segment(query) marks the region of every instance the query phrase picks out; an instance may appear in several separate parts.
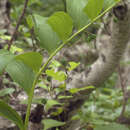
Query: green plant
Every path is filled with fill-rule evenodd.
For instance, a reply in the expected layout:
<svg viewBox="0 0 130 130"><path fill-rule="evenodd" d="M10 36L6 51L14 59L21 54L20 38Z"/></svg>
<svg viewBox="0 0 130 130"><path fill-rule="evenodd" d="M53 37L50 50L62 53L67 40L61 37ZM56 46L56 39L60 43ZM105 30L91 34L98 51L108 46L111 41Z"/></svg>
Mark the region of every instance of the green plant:
<svg viewBox="0 0 130 130"><path fill-rule="evenodd" d="M0 101L0 115L1 115L11 120L22 130L26 130L28 129L28 125L31 107L32 102L34 93L35 86L36 86L42 73L45 72L47 75L52 77L57 80L61 81L65 81L66 77L65 73L61 71L55 72L53 68L49 69L47 69L48 65L54 56L67 44L74 38L79 34L85 30L116 5L121 0L108 0L111 1L105 0L100 0L100 4L99 5L99 0L82 0L78 1L74 0L68 0L66 1L67 5L67 12L69 13L61 12L57 12L52 15L49 17L43 17L39 15L36 14L28 17L27 22L30 28L34 27L35 33L39 42L40 46L46 50L47 50L50 55L47 61L43 66L42 63L42 57L39 53L35 52L27 52L19 55L15 55L10 52L6 50L0 50L0 74L2 74L5 70L10 75L12 79L20 85L28 95L28 106L25 120L24 124L21 118L16 111L2 101ZM60 105L61 109L59 109L59 114L62 110L62 106L64 104L59 104L57 101L53 100L48 100L46 104L46 110L47 110L54 105ZM47 124L45 129L47 129L53 127L64 125L66 123L57 122L50 120L48 121L53 122L58 125L48 126L47 127ZM70 62L70 67L67 69L70 71L74 69L78 64L79 63ZM73 95L73 93L77 93L81 89L71 89L70 91ZM77 32L72 35L73 26L78 30ZM93 88L93 86L86 87L82 89L85 89ZM61 98L71 98L71 96L69 97L58 97ZM43 123L46 124L46 119Z"/></svg>

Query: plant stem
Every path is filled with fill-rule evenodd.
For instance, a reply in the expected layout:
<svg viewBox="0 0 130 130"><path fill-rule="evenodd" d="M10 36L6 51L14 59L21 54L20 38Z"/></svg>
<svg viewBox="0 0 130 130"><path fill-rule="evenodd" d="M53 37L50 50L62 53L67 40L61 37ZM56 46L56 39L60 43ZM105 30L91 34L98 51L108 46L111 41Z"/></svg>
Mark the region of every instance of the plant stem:
<svg viewBox="0 0 130 130"><path fill-rule="evenodd" d="M117 2L112 5L102 13L99 15L94 19L87 25L82 28L74 34L59 46L50 56L47 61L41 68L37 74L32 86L31 91L29 95L28 104L26 116L25 123L25 128L24 126L25 130L29 129L28 128L29 118L30 114L32 101L34 94L34 90L36 85L39 78L42 73L43 72L44 72L47 66L54 56L68 43L75 37L80 34L80 33L86 29L92 24L106 13L111 9L118 3L121 1L119 1Z"/></svg>

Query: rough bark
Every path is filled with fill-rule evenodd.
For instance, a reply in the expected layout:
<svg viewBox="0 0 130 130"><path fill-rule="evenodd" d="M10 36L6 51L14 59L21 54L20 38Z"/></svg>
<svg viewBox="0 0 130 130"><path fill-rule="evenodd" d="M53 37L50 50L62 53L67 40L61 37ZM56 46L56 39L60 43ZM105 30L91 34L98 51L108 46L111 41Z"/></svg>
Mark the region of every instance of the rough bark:
<svg viewBox="0 0 130 130"><path fill-rule="evenodd" d="M129 64L127 64L124 68L123 72L123 76L126 81L126 86L130 86L130 43L129 41L127 48L123 57L123 62L125 63L129 62Z"/></svg>
<svg viewBox="0 0 130 130"><path fill-rule="evenodd" d="M121 61L120 67L121 69L121 74L123 79L123 83L124 82L126 87L130 86L130 63L129 65L130 61L130 40L129 42L126 49ZM121 85L119 75L118 78L116 85L116 88L121 88Z"/></svg>

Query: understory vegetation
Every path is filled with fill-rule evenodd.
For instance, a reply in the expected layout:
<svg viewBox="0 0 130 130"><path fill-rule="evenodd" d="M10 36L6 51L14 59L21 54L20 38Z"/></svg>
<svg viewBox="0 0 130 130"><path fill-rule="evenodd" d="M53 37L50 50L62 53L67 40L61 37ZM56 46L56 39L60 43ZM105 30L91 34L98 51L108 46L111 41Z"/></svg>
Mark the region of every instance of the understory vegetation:
<svg viewBox="0 0 130 130"><path fill-rule="evenodd" d="M0 10L0 17L2 22L0 22L0 123L0 130L7 130L11 127L11 130L106 130L130 130L130 97L129 52L129 41L130 27L129 20L130 4L128 0L46 0L5 0L5 2L0 2L1 9Z"/></svg>

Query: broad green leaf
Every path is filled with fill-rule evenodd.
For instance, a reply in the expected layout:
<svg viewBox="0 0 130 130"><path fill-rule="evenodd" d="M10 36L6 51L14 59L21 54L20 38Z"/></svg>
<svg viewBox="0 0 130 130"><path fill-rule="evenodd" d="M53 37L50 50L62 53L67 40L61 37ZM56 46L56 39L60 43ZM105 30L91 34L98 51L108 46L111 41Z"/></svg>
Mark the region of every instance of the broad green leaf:
<svg viewBox="0 0 130 130"><path fill-rule="evenodd" d="M8 72L12 79L20 85L20 88L21 86L24 90L25 91L26 91L28 95L29 93L31 88L35 77L35 75L32 69L23 63L22 61L18 60L13 60L11 63L10 62L6 68L6 72Z"/></svg>
<svg viewBox="0 0 130 130"><path fill-rule="evenodd" d="M15 90L16 89L10 88L6 88L1 90L0 91L0 97L13 93Z"/></svg>
<svg viewBox="0 0 130 130"><path fill-rule="evenodd" d="M86 25L90 22L90 20L86 14L83 10L88 2L88 0L66 0L67 6L67 11L72 18L75 26L79 29Z"/></svg>
<svg viewBox="0 0 130 130"><path fill-rule="evenodd" d="M50 17L49 18L40 16L38 15L34 15L34 26L36 34L40 42L41 47L42 47L48 51L50 53L51 53L57 49L61 43L65 40L71 35L73 26L72 23L71 17L67 14L63 12L58 12L56 13Z"/></svg>
<svg viewBox="0 0 130 130"><path fill-rule="evenodd" d="M69 13L73 20L75 26L79 29L83 27L92 21L90 20L98 16L102 9L106 10L107 8L111 6L116 2L121 1L119 0L66 0L67 6L67 12Z"/></svg>
<svg viewBox="0 0 130 130"><path fill-rule="evenodd" d="M23 126L24 128L24 126L23 122L21 118L17 112L5 103L1 100L0 101L0 116L2 116L12 121L22 130L24 130Z"/></svg>
<svg viewBox="0 0 130 130"><path fill-rule="evenodd" d="M73 26L72 20L70 16L66 13L62 12L58 12L54 13L51 17L48 18L48 22L49 24L52 28L58 35L61 40L63 41L67 40L70 35L71 35Z"/></svg>
<svg viewBox="0 0 130 130"><path fill-rule="evenodd" d="M88 2L85 8L84 9L84 10L88 17L92 20L98 16L101 12L103 7L104 1L105 0L88 0Z"/></svg>
<svg viewBox="0 0 130 130"><path fill-rule="evenodd" d="M104 11L106 9L116 2L121 1L119 0L104 0L104 6L103 4Z"/></svg>
<svg viewBox="0 0 130 130"><path fill-rule="evenodd" d="M43 17L39 15L34 15L35 23L34 21L34 26L35 32L39 40L40 44L41 47L45 49L50 53L52 53L61 43L61 41L56 32L54 32L49 24L47 23L48 19L47 17Z"/></svg>
<svg viewBox="0 0 130 130"><path fill-rule="evenodd" d="M65 125L65 122L61 122L56 120L50 119L45 119L42 121L44 125L44 130L48 130L50 128L61 126Z"/></svg>
<svg viewBox="0 0 130 130"><path fill-rule="evenodd" d="M52 107L55 105L60 105L62 104L55 100L48 100L45 106L45 110L47 111Z"/></svg>
<svg viewBox="0 0 130 130"><path fill-rule="evenodd" d="M29 93L31 88L35 77L35 72L39 72L37 71L39 70L42 63L42 57L39 53L35 52L26 52L28 53L21 54L14 57L13 55L13 59L7 64L5 69L9 74L14 81L20 85L24 90L25 91L26 91L28 95ZM4 57L3 58L4 60Z"/></svg>
<svg viewBox="0 0 130 130"><path fill-rule="evenodd" d="M104 0L104 4L103 7L104 5L104 10L108 8L110 5L114 4L115 0Z"/></svg>
<svg viewBox="0 0 130 130"><path fill-rule="evenodd" d="M56 73L54 69L49 69L51 70L46 70L46 74L49 76L50 76L56 80L60 81L61 82L66 80L66 74L62 71L57 71Z"/></svg>
<svg viewBox="0 0 130 130"><path fill-rule="evenodd" d="M96 130L130 130L124 125L118 124L112 123L114 124L104 125L105 126L100 125L93 129Z"/></svg>
<svg viewBox="0 0 130 130"><path fill-rule="evenodd" d="M1 75L5 68L9 63L10 62L13 60L14 56L14 55L6 50L2 50L4 49L0 50L0 75Z"/></svg>
<svg viewBox="0 0 130 130"><path fill-rule="evenodd" d="M38 72L42 63L42 57L39 53L35 52L27 52L22 54L21 54L15 57L16 60L21 60L23 63L31 68L36 72Z"/></svg>
<svg viewBox="0 0 130 130"><path fill-rule="evenodd" d="M69 62L70 67L67 67L68 70L71 71L73 70L80 65L80 62L76 63L77 62Z"/></svg>

